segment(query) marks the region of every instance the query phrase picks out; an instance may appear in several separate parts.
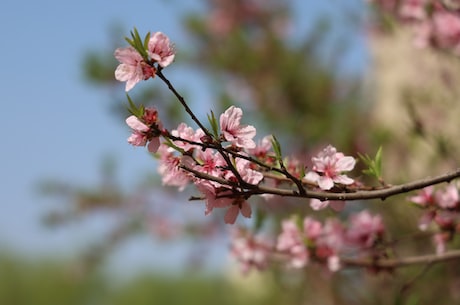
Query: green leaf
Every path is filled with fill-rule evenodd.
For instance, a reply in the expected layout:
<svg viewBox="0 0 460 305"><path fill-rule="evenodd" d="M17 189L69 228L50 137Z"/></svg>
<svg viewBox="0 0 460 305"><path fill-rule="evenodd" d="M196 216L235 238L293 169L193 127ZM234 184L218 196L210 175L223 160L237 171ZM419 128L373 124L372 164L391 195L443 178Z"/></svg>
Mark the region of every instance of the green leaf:
<svg viewBox="0 0 460 305"><path fill-rule="evenodd" d="M136 105L133 101L128 94L126 94L128 101L129 106L128 107L128 111L133 115L139 118L140 118L144 115L145 111L145 109L143 105L140 105L138 108Z"/></svg>
<svg viewBox="0 0 460 305"><path fill-rule="evenodd" d="M219 126L217 122L217 120L213 111L211 111L211 115L207 114L208 120L212 128L214 136L217 140L219 137Z"/></svg>
<svg viewBox="0 0 460 305"><path fill-rule="evenodd" d="M282 158L281 148L280 144L274 135L272 135L272 137L271 141L273 150L278 161L283 159Z"/></svg>
<svg viewBox="0 0 460 305"><path fill-rule="evenodd" d="M382 178L382 147L380 146L374 158L372 158L366 154L367 155L363 155L359 153L358 154L359 158L363 161L368 168L363 170L362 172L367 175L376 177L380 182Z"/></svg>
<svg viewBox="0 0 460 305"><path fill-rule="evenodd" d="M144 40L143 47L146 51L148 49L148 45L151 35L151 34L152 33L148 32L145 37Z"/></svg>

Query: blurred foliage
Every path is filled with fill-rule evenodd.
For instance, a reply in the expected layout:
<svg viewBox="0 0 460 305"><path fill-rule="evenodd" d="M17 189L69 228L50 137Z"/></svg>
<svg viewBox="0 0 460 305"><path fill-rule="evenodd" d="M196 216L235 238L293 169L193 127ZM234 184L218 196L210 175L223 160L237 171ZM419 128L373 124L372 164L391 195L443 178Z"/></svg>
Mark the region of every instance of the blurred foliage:
<svg viewBox="0 0 460 305"><path fill-rule="evenodd" d="M313 272L306 274L295 272L283 277L278 277L269 272L261 274L253 273L246 277L231 275L223 276L200 273L188 273L164 274L152 272L138 274L128 278L109 273L95 272L90 273L82 272L74 262L56 259L29 259L10 253L1 253L0 258L0 304L29 305L73 305L96 304L100 305L151 304L190 304L219 304L223 305L238 304L267 305L274 304L335 304L339 305L378 304L382 305L401 304L438 304L449 305L458 304L460 287L460 281L453 281L446 286L444 281L432 281L420 275L436 278L458 273L460 266L454 262L442 265L423 267L415 267L377 275L371 273L354 270L333 274L324 273L322 269L311 267ZM401 274L413 281L402 281ZM423 289L427 284L431 289Z"/></svg>

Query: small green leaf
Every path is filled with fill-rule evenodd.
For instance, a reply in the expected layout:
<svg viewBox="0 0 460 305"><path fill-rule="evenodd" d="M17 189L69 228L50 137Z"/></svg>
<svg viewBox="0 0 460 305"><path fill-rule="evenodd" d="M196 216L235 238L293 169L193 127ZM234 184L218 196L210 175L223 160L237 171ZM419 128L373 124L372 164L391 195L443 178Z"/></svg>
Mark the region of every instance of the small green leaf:
<svg viewBox="0 0 460 305"><path fill-rule="evenodd" d="M212 128L214 136L216 139L219 138L219 126L217 122L217 120L213 111L212 110L210 116L209 114L207 115L208 119L209 122Z"/></svg>
<svg viewBox="0 0 460 305"><path fill-rule="evenodd" d="M379 147L378 151L373 159L369 156L367 154L365 155L358 153L359 158L363 161L368 168L363 170L362 172L367 175L372 176L373 176L380 181L382 181L382 147Z"/></svg>
<svg viewBox="0 0 460 305"><path fill-rule="evenodd" d="M128 107L128 111L133 115L139 118L140 118L144 115L145 111L145 109L143 105L140 105L138 108L136 105L133 101L128 94L126 94L128 101L129 106Z"/></svg>
<svg viewBox="0 0 460 305"><path fill-rule="evenodd" d="M146 51L148 49L148 45L151 35L151 34L152 33L148 32L145 37L144 40L143 47Z"/></svg>
<svg viewBox="0 0 460 305"><path fill-rule="evenodd" d="M273 149L273 150L278 161L283 159L282 158L281 148L280 144L274 135L273 134L271 141Z"/></svg>

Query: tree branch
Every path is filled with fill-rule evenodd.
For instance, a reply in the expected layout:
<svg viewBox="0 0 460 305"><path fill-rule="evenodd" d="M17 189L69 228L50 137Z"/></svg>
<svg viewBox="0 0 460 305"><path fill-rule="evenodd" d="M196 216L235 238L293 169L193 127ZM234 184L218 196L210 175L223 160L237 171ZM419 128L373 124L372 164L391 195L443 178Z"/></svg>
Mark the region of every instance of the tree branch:
<svg viewBox="0 0 460 305"><path fill-rule="evenodd" d="M414 265L421 264L433 264L456 259L460 259L460 250L454 250L441 254L434 254L419 256L408 257L397 259L388 259L380 260L364 259L342 258L341 257L341 261L344 266L351 267L365 267L374 268L389 269Z"/></svg>

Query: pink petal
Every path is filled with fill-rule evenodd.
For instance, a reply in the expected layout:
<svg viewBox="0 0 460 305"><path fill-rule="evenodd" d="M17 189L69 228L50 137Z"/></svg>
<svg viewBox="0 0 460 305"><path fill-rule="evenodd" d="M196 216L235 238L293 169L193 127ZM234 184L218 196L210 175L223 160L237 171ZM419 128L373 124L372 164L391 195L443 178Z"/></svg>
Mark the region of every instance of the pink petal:
<svg viewBox="0 0 460 305"><path fill-rule="evenodd" d="M132 115L126 119L126 122L129 127L136 131L143 132L147 132L150 128L140 121L136 116Z"/></svg>
<svg viewBox="0 0 460 305"><path fill-rule="evenodd" d="M151 139L148 145L148 151L152 153L156 153L157 152L160 145L160 141L159 137L155 137Z"/></svg>
<svg viewBox="0 0 460 305"><path fill-rule="evenodd" d="M334 185L334 183L332 179L326 176L320 176L317 182L319 187L324 190L330 190Z"/></svg>
<svg viewBox="0 0 460 305"><path fill-rule="evenodd" d="M234 224L239 213L239 207L236 205L232 205L227 211L224 217L224 222L227 224Z"/></svg>
<svg viewBox="0 0 460 305"><path fill-rule="evenodd" d="M246 201L244 201L241 205L241 213L244 217L249 218L251 217L252 211L250 206L248 202Z"/></svg>
<svg viewBox="0 0 460 305"><path fill-rule="evenodd" d="M320 199L313 198L312 200L311 198L310 204L311 208L316 211L319 210L321 210L325 208L329 205L329 201L325 200L325 201L318 200Z"/></svg>

